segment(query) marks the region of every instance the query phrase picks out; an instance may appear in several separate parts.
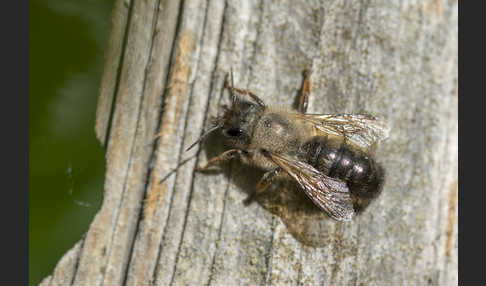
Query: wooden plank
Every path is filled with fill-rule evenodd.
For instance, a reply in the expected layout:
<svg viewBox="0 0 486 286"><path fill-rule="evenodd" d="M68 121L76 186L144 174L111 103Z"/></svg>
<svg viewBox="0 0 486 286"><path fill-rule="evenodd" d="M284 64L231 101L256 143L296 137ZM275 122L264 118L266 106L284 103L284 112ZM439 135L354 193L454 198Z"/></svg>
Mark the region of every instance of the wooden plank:
<svg viewBox="0 0 486 286"><path fill-rule="evenodd" d="M457 2L367 1L203 1L134 1L131 18L108 146L104 203L78 251L79 265L72 270L75 285L350 285L456 285L458 280L457 263L457 101L458 57ZM282 182L250 204L245 203L262 172L236 162L226 164L220 174L198 174L193 169L227 148L214 133L200 147L184 152L210 125L210 116L218 114L218 105L230 102L223 83L225 75L233 68L236 86L253 90L267 103L294 107L302 80L302 72L307 65L312 67L313 92L309 104L310 113L369 113L384 118L391 128L390 137L377 150L376 158L385 166L387 174L383 193L360 215L348 223L335 222L313 206L303 193ZM175 167L185 159L189 159L175 171Z"/></svg>
<svg viewBox="0 0 486 286"><path fill-rule="evenodd" d="M130 5L130 1L115 1L114 4L111 20L111 30L105 57L104 69L101 82L99 99L96 113L95 132L98 139L104 145L106 142L107 134L109 131L110 119L112 115L112 107L117 88L120 65L122 61L123 48L125 43L125 38Z"/></svg>
<svg viewBox="0 0 486 286"><path fill-rule="evenodd" d="M78 265L80 256L80 250L82 247L83 240L81 240L71 249L66 253L56 266L55 270L52 276L48 276L42 281L40 285L48 285L53 286L70 284L73 280L76 269Z"/></svg>

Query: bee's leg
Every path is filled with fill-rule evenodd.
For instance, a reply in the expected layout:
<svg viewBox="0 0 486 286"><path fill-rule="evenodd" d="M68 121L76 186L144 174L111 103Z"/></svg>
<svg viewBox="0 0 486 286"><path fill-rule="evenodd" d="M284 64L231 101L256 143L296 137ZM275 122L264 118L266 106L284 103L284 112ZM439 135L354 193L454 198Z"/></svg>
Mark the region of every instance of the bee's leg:
<svg viewBox="0 0 486 286"><path fill-rule="evenodd" d="M246 95L250 97L252 99L259 105L262 107L265 107L265 103L255 94L249 90L242 89L236 88L231 85L228 80L228 78L226 78L225 83L225 88L231 89L229 90L232 92L236 92L240 94Z"/></svg>
<svg viewBox="0 0 486 286"><path fill-rule="evenodd" d="M281 168L277 168L273 170L266 172L257 184L256 186L256 190L255 195L261 194L263 192L268 188L273 180L278 176L281 171Z"/></svg>
<svg viewBox="0 0 486 286"><path fill-rule="evenodd" d="M304 71L304 80L302 84L301 93L299 100L299 102L298 111L302 113L306 113L307 111L309 97L311 93L312 87L311 76L311 72L310 68L306 68Z"/></svg>
<svg viewBox="0 0 486 286"><path fill-rule="evenodd" d="M205 166L201 167L196 167L195 171L200 172L205 171L212 167L219 165L224 162L234 158L239 157L242 153L243 151L236 149L232 149L227 151L226 151L210 159Z"/></svg>

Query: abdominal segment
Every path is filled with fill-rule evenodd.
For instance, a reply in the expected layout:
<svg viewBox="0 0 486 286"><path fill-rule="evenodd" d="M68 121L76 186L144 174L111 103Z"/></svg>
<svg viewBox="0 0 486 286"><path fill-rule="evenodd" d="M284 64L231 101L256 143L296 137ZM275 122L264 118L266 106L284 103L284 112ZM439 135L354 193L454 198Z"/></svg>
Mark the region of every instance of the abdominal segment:
<svg viewBox="0 0 486 286"><path fill-rule="evenodd" d="M377 195L380 191L383 183L384 173L383 168L364 152L359 149L347 144L343 138L322 136L314 136L300 147L299 157L327 176L343 180L348 186L352 194L361 197L369 198Z"/></svg>

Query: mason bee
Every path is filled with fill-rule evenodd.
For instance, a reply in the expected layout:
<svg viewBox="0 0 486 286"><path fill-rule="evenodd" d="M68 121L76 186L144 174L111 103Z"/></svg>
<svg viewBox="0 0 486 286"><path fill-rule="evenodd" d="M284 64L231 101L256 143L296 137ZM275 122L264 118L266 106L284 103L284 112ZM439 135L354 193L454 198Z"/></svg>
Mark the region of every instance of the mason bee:
<svg viewBox="0 0 486 286"><path fill-rule="evenodd" d="M219 130L233 148L209 160L205 167L197 167L195 171L204 171L230 159L239 158L242 162L261 168L266 172L256 185L256 194L265 191L275 179L285 177L293 179L310 199L316 205L334 219L340 221L350 221L356 213L352 203L357 199L372 199L380 193L384 180L384 170L371 156L371 149L379 141L388 137L388 130L384 122L380 121L369 115L359 114L306 114L307 106L312 87L310 77L310 70L305 71L297 112L278 107L268 106L256 95L251 91L235 88L233 82L233 76L231 72L231 85L226 77L225 87L229 89L232 101L231 107L224 107L224 114L214 119L214 126L200 137L189 149L201 141L210 133Z"/></svg>

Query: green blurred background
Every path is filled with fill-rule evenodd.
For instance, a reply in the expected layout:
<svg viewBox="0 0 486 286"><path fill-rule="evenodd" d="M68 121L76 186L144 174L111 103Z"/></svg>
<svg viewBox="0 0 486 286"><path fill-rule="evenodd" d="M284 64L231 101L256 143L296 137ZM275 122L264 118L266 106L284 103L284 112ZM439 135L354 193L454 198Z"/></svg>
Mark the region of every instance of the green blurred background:
<svg viewBox="0 0 486 286"><path fill-rule="evenodd" d="M104 163L104 149L95 137L94 130L95 113L104 58L104 51L107 44L113 0L30 0L29 5L29 136L30 185L29 206L29 285L37 285L45 277L51 274L55 266L64 253L78 241L87 230L103 199Z"/></svg>

